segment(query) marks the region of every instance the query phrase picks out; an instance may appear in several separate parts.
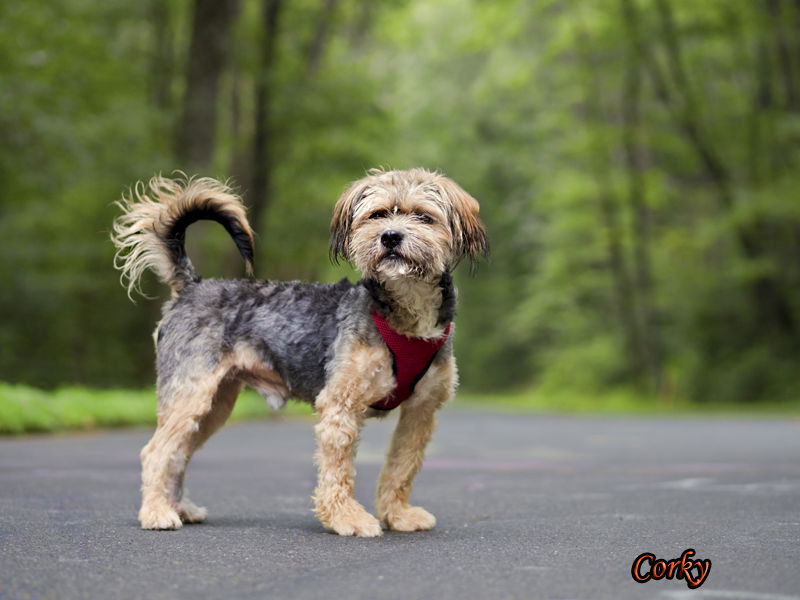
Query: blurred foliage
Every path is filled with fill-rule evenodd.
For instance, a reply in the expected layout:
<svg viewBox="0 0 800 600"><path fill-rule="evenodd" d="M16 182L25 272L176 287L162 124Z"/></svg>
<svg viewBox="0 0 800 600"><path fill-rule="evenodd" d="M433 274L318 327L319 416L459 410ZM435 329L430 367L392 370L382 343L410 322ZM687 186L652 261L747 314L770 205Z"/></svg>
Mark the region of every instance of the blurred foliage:
<svg viewBox="0 0 800 600"><path fill-rule="evenodd" d="M756 401L800 397L796 368L800 355L800 204L797 197L800 150L800 3L793 1L610 0L563 3L550 0L400 0L373 2L365 0L240 0L229 39L229 54L220 79L213 159L202 174L236 178L247 201L254 170L270 173L268 201L258 216L258 277L332 280L357 273L327 262L327 229L332 203L346 184L372 166L441 168L479 199L492 242L492 259L473 279L459 272L460 304L457 345L462 383L467 389L496 391L535 386L544 393L626 390L670 401ZM116 197L136 180L178 169L195 169L176 160L175 142L185 90L194 3L189 0L124 1L43 0L0 5L0 306L0 379L48 387L66 383L115 387L147 385L153 380L151 336L160 303L142 300L132 307L116 279L108 235ZM206 276L241 274L230 243L220 228L197 226L190 231L190 254ZM269 164L251 164L257 120L255 92L261 77L268 81ZM262 56L264 2L281 6L270 64Z"/></svg>

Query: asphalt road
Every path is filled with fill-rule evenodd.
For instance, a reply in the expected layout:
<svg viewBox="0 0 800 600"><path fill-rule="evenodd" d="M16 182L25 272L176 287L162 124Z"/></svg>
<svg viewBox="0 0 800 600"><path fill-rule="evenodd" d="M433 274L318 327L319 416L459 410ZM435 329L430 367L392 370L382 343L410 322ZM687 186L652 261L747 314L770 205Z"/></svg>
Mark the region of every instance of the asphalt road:
<svg viewBox="0 0 800 600"><path fill-rule="evenodd" d="M487 414L450 407L445 410L412 499L438 516L438 526L429 533L390 533L375 539L342 538L325 532L311 514L309 498L314 486L312 425L303 419L229 425L196 456L187 478L193 500L210 508L209 522L173 532L142 532L137 525L138 452L150 433L142 430L74 436L0 440L0 598L26 599L119 598L464 599L665 599L800 600L800 421L698 419L684 420L584 418ZM630 569L635 558L646 551L669 561L690 548L713 563L703 586L691 590L683 579L634 582ZM371 509L373 490L392 420L367 425L358 456L358 498Z"/></svg>

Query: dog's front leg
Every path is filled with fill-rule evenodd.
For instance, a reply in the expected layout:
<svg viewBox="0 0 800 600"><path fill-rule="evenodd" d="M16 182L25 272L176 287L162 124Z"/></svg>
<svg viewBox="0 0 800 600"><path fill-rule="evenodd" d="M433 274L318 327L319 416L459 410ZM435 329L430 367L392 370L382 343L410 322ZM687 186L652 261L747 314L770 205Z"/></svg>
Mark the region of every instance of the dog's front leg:
<svg viewBox="0 0 800 600"><path fill-rule="evenodd" d="M430 440L436 424L435 414L441 405L452 397L456 381L455 361L451 358L445 365L432 368L418 385L413 397L401 406L401 414L391 442L386 461L381 473L377 491L376 506L379 519L391 529L398 531L411 531L428 530L434 527L436 520L431 513L420 507L411 506L408 501L414 478L422 466L426 446Z"/></svg>
<svg viewBox="0 0 800 600"><path fill-rule="evenodd" d="M385 349L363 349L351 352L338 368L336 374L318 396L315 405L319 420L315 428L318 449L316 455L318 470L318 484L314 495L315 513L325 527L341 535L355 535L363 537L373 537L382 535L380 524L354 497L355 470L353 464L360 429L369 404L379 399L391 389L391 362Z"/></svg>

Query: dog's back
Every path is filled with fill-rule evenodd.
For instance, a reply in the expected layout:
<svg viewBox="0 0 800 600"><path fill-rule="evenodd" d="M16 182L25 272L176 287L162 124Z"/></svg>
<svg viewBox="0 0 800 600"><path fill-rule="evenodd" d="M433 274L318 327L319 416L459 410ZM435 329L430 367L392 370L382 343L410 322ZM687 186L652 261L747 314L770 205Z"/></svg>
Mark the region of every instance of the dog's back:
<svg viewBox="0 0 800 600"><path fill-rule="evenodd" d="M168 303L156 333L157 360L159 387L171 385L173 379L182 379L188 376L187 370L200 369L206 373L223 363L229 363L238 376L261 392L274 407L284 403L278 396L286 395L312 402L324 385L327 365L333 357L335 340L349 313L360 310L368 311L369 297L364 288L344 280L334 284L306 283L295 281L231 280L208 279L185 286L177 298ZM263 380L263 365L269 365L274 372L269 375L272 386L257 385L260 373ZM275 389L277 374L286 394L278 394ZM246 369L249 363L262 366L257 368Z"/></svg>

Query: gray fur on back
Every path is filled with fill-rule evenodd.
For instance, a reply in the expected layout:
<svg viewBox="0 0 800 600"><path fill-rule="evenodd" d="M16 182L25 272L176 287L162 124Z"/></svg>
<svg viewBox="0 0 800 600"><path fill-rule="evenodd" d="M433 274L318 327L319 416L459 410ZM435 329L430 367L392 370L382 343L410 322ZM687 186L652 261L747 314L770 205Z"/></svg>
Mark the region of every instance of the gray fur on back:
<svg viewBox="0 0 800 600"><path fill-rule="evenodd" d="M332 361L336 336L359 323L367 323L371 299L365 287L343 280L334 284L306 283L294 281L228 280L208 279L186 287L179 297L165 305L163 318L158 327L156 340L159 384L169 382L181 370L188 368L210 370L238 344L248 344L266 365L270 365L282 378L292 397L312 402L324 386L326 378L326 366Z"/></svg>

